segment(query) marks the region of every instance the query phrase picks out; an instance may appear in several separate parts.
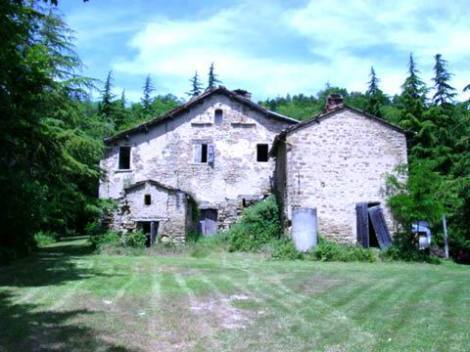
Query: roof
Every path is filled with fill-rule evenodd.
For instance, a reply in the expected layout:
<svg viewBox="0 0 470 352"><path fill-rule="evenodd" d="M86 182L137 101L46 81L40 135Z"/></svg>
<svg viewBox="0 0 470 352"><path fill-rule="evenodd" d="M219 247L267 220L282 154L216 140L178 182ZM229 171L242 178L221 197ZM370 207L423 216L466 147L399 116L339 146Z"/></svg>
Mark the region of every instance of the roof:
<svg viewBox="0 0 470 352"><path fill-rule="evenodd" d="M300 122L297 120L269 110L241 95L222 86L208 90L198 96L191 99L184 104L170 111L164 115L155 118L149 121L132 128L126 130L104 139L107 144L122 138L126 138L132 134L148 131L149 128L177 117L181 114L187 111L194 106L201 103L206 99L213 95L220 94L224 95L250 108L263 114L267 117L275 119L292 124L296 124Z"/></svg>
<svg viewBox="0 0 470 352"><path fill-rule="evenodd" d="M343 106L327 112L321 113L308 120L303 121L293 126L291 126L282 131L275 139L270 153L273 155L279 141L285 138L285 136L303 128L315 124L319 124L321 121L333 116L338 113L343 112L348 110L355 113L365 117L373 120L383 125L388 128L392 129L400 133L408 134L409 132L396 125L393 124L383 119L365 112L361 110L347 105L343 105Z"/></svg>
<svg viewBox="0 0 470 352"><path fill-rule="evenodd" d="M163 188L172 192L182 192L187 193L183 191L170 186L165 185L157 181L151 179L147 179L147 180L140 181L124 187L124 189L126 192L138 187L142 186L148 183L159 188Z"/></svg>

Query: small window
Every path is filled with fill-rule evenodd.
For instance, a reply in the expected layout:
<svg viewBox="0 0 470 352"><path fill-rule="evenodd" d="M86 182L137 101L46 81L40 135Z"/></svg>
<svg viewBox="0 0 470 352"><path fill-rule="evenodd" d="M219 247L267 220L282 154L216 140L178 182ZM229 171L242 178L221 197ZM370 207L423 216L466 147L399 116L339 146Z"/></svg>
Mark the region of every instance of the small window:
<svg viewBox="0 0 470 352"><path fill-rule="evenodd" d="M151 205L151 195L149 194L145 194L144 199L144 204L147 205Z"/></svg>
<svg viewBox="0 0 470 352"><path fill-rule="evenodd" d="M130 169L130 155L131 147L129 146L122 146L124 147L120 147L119 154L119 169Z"/></svg>
<svg viewBox="0 0 470 352"><path fill-rule="evenodd" d="M257 161L260 162L267 162L269 158L268 153L268 144L258 144L257 147Z"/></svg>
<svg viewBox="0 0 470 352"><path fill-rule="evenodd" d="M215 112L215 124L221 124L223 120L223 110L219 109L216 109Z"/></svg>

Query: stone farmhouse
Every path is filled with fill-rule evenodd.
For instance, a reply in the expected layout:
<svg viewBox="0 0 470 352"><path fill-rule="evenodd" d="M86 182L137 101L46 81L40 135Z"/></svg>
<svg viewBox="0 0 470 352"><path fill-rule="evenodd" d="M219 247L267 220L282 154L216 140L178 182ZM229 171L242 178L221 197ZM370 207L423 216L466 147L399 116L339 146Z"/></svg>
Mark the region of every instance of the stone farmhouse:
<svg viewBox="0 0 470 352"><path fill-rule="evenodd" d="M286 128L298 123L298 121L267 110L251 101L248 92L240 90L230 91L222 86L199 95L164 116L104 140L108 149L100 167L106 172L99 186L99 197L118 200L119 206L111 221L114 229L129 230L139 227L151 233L151 237L167 237L182 242L189 230L198 230L207 236L234 223L244 207L270 194L274 163L268 154L275 137Z"/></svg>
<svg viewBox="0 0 470 352"><path fill-rule="evenodd" d="M288 232L291 227L293 211L298 208L316 208L318 215L319 230L322 234L343 242L357 242L369 247L368 208L380 206L389 227L393 226L393 220L385 202L387 192L386 177L397 166L407 162L406 136L403 130L380 119L344 105L340 96L329 98L326 112L310 120L302 122L268 110L252 101L249 93L243 90L231 91L222 86L205 92L163 116L106 139L107 150L100 165L104 172L99 189L99 197L117 200L118 206L110 220L110 227L123 231L139 228L149 234L149 245L158 240L184 241L189 231L198 231L204 235L211 235L235 222L245 207L275 192L280 207L282 224Z"/></svg>
<svg viewBox="0 0 470 352"><path fill-rule="evenodd" d="M407 164L407 146L405 133L402 129L376 117L344 105L340 96L330 96L325 113L286 129L276 137L271 153L277 160L275 172L275 191L281 210L281 220L285 227L290 227L295 209L315 208L317 212L319 233L339 242L360 243L367 247L377 238L370 233L373 227L366 212L375 210L380 211L379 216L383 216L388 228L396 228L386 202L388 192L386 180L388 174L393 174L397 165ZM388 245L386 237L380 245ZM378 236L379 243L382 239Z"/></svg>

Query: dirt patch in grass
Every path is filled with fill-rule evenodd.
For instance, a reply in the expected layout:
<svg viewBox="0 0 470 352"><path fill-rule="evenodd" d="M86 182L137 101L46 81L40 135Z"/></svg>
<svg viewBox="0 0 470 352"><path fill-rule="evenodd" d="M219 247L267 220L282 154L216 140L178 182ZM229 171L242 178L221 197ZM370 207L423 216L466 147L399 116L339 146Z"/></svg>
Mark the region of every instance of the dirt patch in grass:
<svg viewBox="0 0 470 352"><path fill-rule="evenodd" d="M195 302L192 303L190 308L193 314L200 316L203 320L205 316L209 317L208 321L213 321L215 326L219 326L225 329L233 330L234 329L242 329L247 326L251 319L252 312L237 307L236 303L250 300L250 297L245 295L231 295L226 297L221 297L206 299Z"/></svg>
<svg viewBox="0 0 470 352"><path fill-rule="evenodd" d="M343 280L328 278L323 275L313 275L297 285L298 292L300 292L311 295L312 294L319 294L344 283Z"/></svg>

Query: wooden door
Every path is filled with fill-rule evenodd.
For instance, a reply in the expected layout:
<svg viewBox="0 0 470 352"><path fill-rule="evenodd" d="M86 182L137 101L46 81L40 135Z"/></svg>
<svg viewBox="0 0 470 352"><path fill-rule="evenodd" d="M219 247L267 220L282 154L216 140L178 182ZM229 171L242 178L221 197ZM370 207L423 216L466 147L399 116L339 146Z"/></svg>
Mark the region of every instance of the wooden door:
<svg viewBox="0 0 470 352"><path fill-rule="evenodd" d="M199 232L204 236L210 236L216 234L217 232L218 227L217 222L217 210L215 209L201 209L200 211L199 228Z"/></svg>

